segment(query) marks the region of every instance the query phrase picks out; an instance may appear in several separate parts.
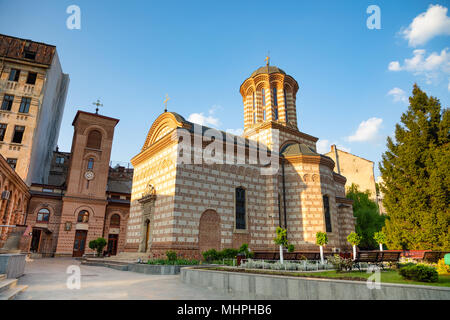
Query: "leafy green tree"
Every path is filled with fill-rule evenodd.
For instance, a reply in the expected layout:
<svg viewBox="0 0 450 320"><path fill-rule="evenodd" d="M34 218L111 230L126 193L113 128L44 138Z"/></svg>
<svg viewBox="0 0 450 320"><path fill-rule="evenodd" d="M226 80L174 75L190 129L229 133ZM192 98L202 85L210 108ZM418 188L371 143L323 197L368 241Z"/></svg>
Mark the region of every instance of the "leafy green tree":
<svg viewBox="0 0 450 320"><path fill-rule="evenodd" d="M396 125L395 138L387 137L387 151L384 153L379 167L384 181L380 186L384 196L383 203L389 216L384 229L387 245L390 249L443 250L450 250L449 224L450 220L450 127L450 112L448 108L442 108L439 99L430 97L415 84L409 101L410 104L406 112L401 115L401 123Z"/></svg>
<svg viewBox="0 0 450 320"><path fill-rule="evenodd" d="M383 251L383 244L387 243L386 242L386 236L384 232L383 231L379 231L374 233L374 240L378 243L380 247L380 251Z"/></svg>
<svg viewBox="0 0 450 320"><path fill-rule="evenodd" d="M326 233L324 232L317 232L316 235L316 244L319 245L320 249L320 251L321 263L324 264L323 247L325 245L328 243L328 238Z"/></svg>
<svg viewBox="0 0 450 320"><path fill-rule="evenodd" d="M353 248L353 260L357 259L356 258L356 246L360 244L361 240L361 236L354 232L352 232L348 235L347 240L352 246Z"/></svg>
<svg viewBox="0 0 450 320"><path fill-rule="evenodd" d="M95 240L90 241L89 244L89 248L97 251L97 256L100 257L102 256L103 250L107 243L105 239L101 237L100 237Z"/></svg>
<svg viewBox="0 0 450 320"><path fill-rule="evenodd" d="M283 247L289 246L288 245L287 234L287 230L280 227L277 227L276 232L276 238L274 239L274 243L278 245L279 245L280 253L280 261L283 265Z"/></svg>
<svg viewBox="0 0 450 320"><path fill-rule="evenodd" d="M370 199L370 193L368 190L364 192L359 191L358 186L353 184L348 188L346 197L353 200L353 213L356 218L355 232L362 237L359 245L360 249L369 250L377 248L377 244L373 237L374 233L381 230L384 225L385 220L385 216L379 214L379 210L377 204Z"/></svg>

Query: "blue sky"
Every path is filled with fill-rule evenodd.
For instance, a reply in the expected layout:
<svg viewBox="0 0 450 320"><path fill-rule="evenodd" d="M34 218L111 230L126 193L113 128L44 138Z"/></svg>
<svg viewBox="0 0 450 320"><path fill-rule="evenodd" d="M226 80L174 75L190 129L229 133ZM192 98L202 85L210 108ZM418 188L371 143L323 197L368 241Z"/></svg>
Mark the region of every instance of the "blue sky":
<svg viewBox="0 0 450 320"><path fill-rule="evenodd" d="M100 98L104 105L100 113L121 119L116 131L111 160L125 162L138 153L152 123L164 108L162 102L167 92L171 98L167 109L223 130L243 128L243 108L238 86L257 68L263 65L266 54L270 50L271 64L280 67L297 80L300 87L297 97L298 124L301 131L320 138L319 150L329 150L329 144L334 143L355 154L376 162L376 176L387 136L393 134L395 125L407 107L406 99L415 81L429 94L438 97L443 105L448 107L450 94L450 21L447 1L220 1L43 1L0 0L0 33L21 37L56 45L64 71L70 75L71 81L59 141L60 149L69 151L73 132L71 123L77 110L95 111L92 102ZM74 4L81 8L81 30L69 30L66 26L66 7ZM373 4L379 6L381 13L381 29L368 29L366 8Z"/></svg>

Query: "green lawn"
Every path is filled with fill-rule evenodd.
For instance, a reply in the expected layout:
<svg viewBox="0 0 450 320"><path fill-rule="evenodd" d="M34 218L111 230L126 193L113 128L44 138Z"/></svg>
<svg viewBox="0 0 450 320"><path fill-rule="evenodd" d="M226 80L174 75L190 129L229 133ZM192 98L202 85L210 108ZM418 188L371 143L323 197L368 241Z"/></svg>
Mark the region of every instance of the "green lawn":
<svg viewBox="0 0 450 320"><path fill-rule="evenodd" d="M329 278L347 280L365 281L371 274L364 271L338 272L334 271L308 272L286 272L280 271L258 270L248 270L237 268L215 267L211 268L206 268L212 270L238 272L262 274L281 275L302 277ZM431 283L412 281L403 279L398 273L397 270L388 270L386 271L381 271L381 282L388 283L408 284L415 285L441 286L446 287L450 287L450 275L439 275L439 282Z"/></svg>

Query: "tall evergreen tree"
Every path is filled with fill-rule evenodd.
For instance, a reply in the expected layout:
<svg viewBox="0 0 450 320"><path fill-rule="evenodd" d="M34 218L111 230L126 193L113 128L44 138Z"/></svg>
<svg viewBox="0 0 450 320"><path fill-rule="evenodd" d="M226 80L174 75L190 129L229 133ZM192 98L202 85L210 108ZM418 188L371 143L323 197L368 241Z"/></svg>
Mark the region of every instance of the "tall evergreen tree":
<svg viewBox="0 0 450 320"><path fill-rule="evenodd" d="M383 155L379 168L384 182L380 187L384 195L384 203L388 216L384 229L387 239L387 245L389 249L419 249L450 250L450 242L449 225L450 219L450 127L450 109L442 108L439 99L430 97L415 84L410 98L408 110L401 117L401 124L396 124L395 139L387 138L387 150Z"/></svg>

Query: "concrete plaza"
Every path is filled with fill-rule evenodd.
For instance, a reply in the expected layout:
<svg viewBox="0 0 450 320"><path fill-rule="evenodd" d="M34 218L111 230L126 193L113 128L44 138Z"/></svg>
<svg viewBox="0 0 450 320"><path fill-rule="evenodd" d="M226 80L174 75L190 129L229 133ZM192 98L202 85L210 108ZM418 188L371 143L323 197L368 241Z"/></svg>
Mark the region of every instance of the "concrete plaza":
<svg viewBox="0 0 450 320"><path fill-rule="evenodd" d="M116 299L125 300L129 299L136 300L162 299L167 300L192 299L206 299L210 300L219 299L231 299L230 296L223 295L208 289L198 288L182 283L179 279L179 275L152 275L116 270L104 267L100 267L80 265L80 261L69 258L51 258L47 259L38 259L27 262L24 276L19 279L19 284L28 285L28 289L16 297L17 300L75 300ZM81 270L81 289L68 289L66 283L69 276L66 271L70 265L78 265Z"/></svg>

